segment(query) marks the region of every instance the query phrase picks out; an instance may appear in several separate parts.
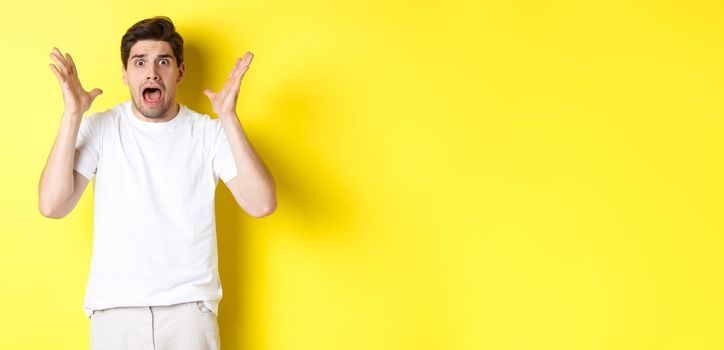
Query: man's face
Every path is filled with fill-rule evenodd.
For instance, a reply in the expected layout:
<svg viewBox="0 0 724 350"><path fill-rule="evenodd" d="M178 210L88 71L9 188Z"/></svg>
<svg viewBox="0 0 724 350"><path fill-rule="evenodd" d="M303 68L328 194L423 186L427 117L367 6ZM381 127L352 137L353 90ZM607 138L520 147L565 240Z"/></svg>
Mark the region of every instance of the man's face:
<svg viewBox="0 0 724 350"><path fill-rule="evenodd" d="M131 94L134 113L143 115L147 118L162 119L172 119L177 112L176 107L176 85L184 80L185 68L183 64L177 67L177 62L170 44L164 41L148 40L142 40L135 43L131 48L127 65L123 72L123 78L124 84L128 85Z"/></svg>

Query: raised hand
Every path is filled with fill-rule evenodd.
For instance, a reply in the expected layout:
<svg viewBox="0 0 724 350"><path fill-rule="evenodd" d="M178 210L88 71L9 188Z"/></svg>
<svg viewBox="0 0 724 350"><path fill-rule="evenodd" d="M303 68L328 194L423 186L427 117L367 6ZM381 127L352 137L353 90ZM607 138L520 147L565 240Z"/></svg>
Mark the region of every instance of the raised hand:
<svg viewBox="0 0 724 350"><path fill-rule="evenodd" d="M217 93L215 93L208 89L204 89L204 94L209 97L213 110L219 117L226 116L236 115L236 105L241 81L253 58L253 54L251 52L247 52L243 58L237 58L233 67L222 90Z"/></svg>
<svg viewBox="0 0 724 350"><path fill-rule="evenodd" d="M57 78L62 90L66 112L81 115L89 109L94 99L103 92L100 89L96 88L89 92L84 90L79 80L77 70L73 61L69 53L63 55L57 48L53 48L50 57L56 65L50 64L51 69Z"/></svg>

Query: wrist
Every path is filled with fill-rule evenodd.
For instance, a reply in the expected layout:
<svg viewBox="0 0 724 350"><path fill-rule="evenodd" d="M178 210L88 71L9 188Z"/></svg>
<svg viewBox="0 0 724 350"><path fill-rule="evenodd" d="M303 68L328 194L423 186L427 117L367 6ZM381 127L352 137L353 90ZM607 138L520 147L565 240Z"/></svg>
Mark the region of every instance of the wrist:
<svg viewBox="0 0 724 350"><path fill-rule="evenodd" d="M65 109L63 113L63 118L68 119L78 120L82 119L82 117L83 113L79 111L70 109Z"/></svg>
<svg viewBox="0 0 724 350"><path fill-rule="evenodd" d="M238 119L238 117L236 113L234 112L226 112L228 113L223 113L219 114L219 118L222 119Z"/></svg>

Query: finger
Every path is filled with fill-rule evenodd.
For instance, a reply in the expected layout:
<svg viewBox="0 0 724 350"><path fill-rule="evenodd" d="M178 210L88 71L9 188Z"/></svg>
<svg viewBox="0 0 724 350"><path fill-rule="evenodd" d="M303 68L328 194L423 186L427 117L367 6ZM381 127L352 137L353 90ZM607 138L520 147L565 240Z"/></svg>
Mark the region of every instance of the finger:
<svg viewBox="0 0 724 350"><path fill-rule="evenodd" d="M239 66L236 73L237 75L240 74L240 71L249 65L251 61L251 57L249 53L247 52L243 58L242 58Z"/></svg>
<svg viewBox="0 0 724 350"><path fill-rule="evenodd" d="M234 85L239 86L244 75L248 69L249 67L248 63L247 65L242 66L237 73L237 75L235 78Z"/></svg>
<svg viewBox="0 0 724 350"><path fill-rule="evenodd" d="M241 58L237 58L235 61L234 65L231 70L228 77L226 83L225 81L224 89L227 89L231 87L231 85L235 84L236 76L239 67L242 61Z"/></svg>
<svg viewBox="0 0 724 350"><path fill-rule="evenodd" d="M242 74L246 72L250 66L251 62L250 60L246 63L241 65L240 70L241 71L237 74Z"/></svg>
<svg viewBox="0 0 724 350"><path fill-rule="evenodd" d="M235 73L239 68L243 61L244 60L240 57L237 57L235 60L234 65L232 71L232 73Z"/></svg>
<svg viewBox="0 0 724 350"><path fill-rule="evenodd" d="M61 71L62 71L64 76L67 76L69 72L65 64L61 60L55 53L51 53L50 56L51 58L60 70Z"/></svg>
<svg viewBox="0 0 724 350"><path fill-rule="evenodd" d="M248 69L250 65L253 58L253 54L251 52L247 52L236 74L236 81L240 81L244 74Z"/></svg>
<svg viewBox="0 0 724 350"><path fill-rule="evenodd" d="M247 52L244 57L242 65L242 67L244 66L248 67L251 63L253 59L254 56L253 55L251 52Z"/></svg>
<svg viewBox="0 0 724 350"><path fill-rule="evenodd" d="M65 78L64 76L58 69L55 65L51 64L49 66L55 75L59 83L61 83L61 84L65 82Z"/></svg>
<svg viewBox="0 0 724 350"><path fill-rule="evenodd" d="M233 77L234 76L237 69L241 61L240 57L239 59L238 57L235 61L233 66L232 67L228 76L229 79Z"/></svg>
<svg viewBox="0 0 724 350"><path fill-rule="evenodd" d="M70 54L66 52L65 57L69 65L69 71L73 74L77 74L77 71L73 60Z"/></svg>
<svg viewBox="0 0 724 350"><path fill-rule="evenodd" d="M236 77L239 66L242 60L238 59L237 59L234 66L229 74L229 75L226 81L222 90L228 90L233 88L234 84L236 84Z"/></svg>
<svg viewBox="0 0 724 350"><path fill-rule="evenodd" d="M54 46L53 51L57 56L63 63L66 67L68 66L68 62L65 60L64 56L56 46L55 48Z"/></svg>
<svg viewBox="0 0 724 350"><path fill-rule="evenodd" d="M242 67L237 73L235 77L234 78L233 84L238 90L238 88L240 85L244 75L247 69L247 67Z"/></svg>
<svg viewBox="0 0 724 350"><path fill-rule="evenodd" d="M89 95L91 99L91 101L95 99L98 95L102 94L104 92L100 89L96 88L89 92Z"/></svg>
<svg viewBox="0 0 724 350"><path fill-rule="evenodd" d="M238 76L239 81L249 69L249 65L247 64L242 66L237 74Z"/></svg>

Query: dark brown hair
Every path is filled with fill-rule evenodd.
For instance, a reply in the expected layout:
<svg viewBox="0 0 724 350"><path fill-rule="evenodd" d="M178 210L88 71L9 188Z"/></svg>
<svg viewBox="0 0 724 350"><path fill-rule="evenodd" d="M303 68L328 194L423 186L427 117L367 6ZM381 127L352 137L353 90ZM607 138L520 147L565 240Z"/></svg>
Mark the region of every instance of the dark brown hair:
<svg viewBox="0 0 724 350"><path fill-rule="evenodd" d="M177 67L183 63L183 40L180 34L175 31L175 27L170 18L163 16L156 16L156 17L144 19L136 23L127 30L121 41L121 56L125 70L127 67L127 63L130 53L131 48L137 41L144 40L155 40L168 42L172 49L177 62Z"/></svg>

